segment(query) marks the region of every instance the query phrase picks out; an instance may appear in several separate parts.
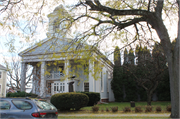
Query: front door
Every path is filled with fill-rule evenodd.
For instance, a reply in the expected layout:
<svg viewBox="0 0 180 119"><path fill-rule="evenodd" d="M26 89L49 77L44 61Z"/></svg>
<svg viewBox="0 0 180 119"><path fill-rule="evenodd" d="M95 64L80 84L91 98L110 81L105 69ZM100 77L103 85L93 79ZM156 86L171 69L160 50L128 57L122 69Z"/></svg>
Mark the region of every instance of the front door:
<svg viewBox="0 0 180 119"><path fill-rule="evenodd" d="M53 83L52 84L52 95L56 94L57 93L64 93L65 91L65 83L64 82L56 81Z"/></svg>

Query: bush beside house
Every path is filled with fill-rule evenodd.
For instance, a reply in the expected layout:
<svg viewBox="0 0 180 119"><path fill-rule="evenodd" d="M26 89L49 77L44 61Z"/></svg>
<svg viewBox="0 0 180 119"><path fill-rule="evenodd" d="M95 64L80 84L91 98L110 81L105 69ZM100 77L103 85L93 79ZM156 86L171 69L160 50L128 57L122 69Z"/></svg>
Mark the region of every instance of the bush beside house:
<svg viewBox="0 0 180 119"><path fill-rule="evenodd" d="M84 94L85 94L89 97L89 101L87 105L88 106L93 106L97 104L100 100L100 93L92 92L80 92Z"/></svg>
<svg viewBox="0 0 180 119"><path fill-rule="evenodd" d="M72 93L67 92L69 93L59 93L52 95L50 101L57 109L64 110L68 110L73 109L78 110L83 107L87 106L89 99L87 95L82 93L78 93L70 92Z"/></svg>
<svg viewBox="0 0 180 119"><path fill-rule="evenodd" d="M38 96L37 95L32 93L27 93L23 91L22 92L18 92L12 93L10 92L6 94L6 97L30 97L34 98Z"/></svg>

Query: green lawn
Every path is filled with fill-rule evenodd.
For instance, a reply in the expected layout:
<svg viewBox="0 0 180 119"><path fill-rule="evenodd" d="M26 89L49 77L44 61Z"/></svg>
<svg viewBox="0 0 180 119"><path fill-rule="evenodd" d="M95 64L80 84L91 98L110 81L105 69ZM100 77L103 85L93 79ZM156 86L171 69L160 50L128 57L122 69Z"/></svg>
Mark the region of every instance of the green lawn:
<svg viewBox="0 0 180 119"><path fill-rule="evenodd" d="M107 119L111 118L116 119L121 118L125 119L134 118L138 118L142 119L147 118L159 118L157 119L164 118L169 118L169 116L165 115L167 116L155 117L150 115L153 114L170 114L170 112L167 112L166 109L167 106L170 105L170 102L152 102L153 111L149 113L145 113L145 108L147 105L147 103L145 102L135 102L135 106L141 106L143 111L144 112L139 113L135 113L134 109L136 108L132 107L131 108L132 112L124 113L123 110L126 107L130 107L130 102L121 102L123 103L117 102L111 102L113 103L101 104L96 105L99 106L99 111L95 113L92 112L92 106L82 108L78 111L73 111L73 110L65 112L59 112L59 117L57 118L65 119L63 118L70 119L77 118L86 119L84 118L93 119L95 118L100 119L100 118ZM111 107L116 107L114 106L118 106L118 112L113 113L111 110ZM157 106L161 106L162 110L162 112L158 113L155 110ZM118 116L116 117L117 116L112 117L112 116L109 117L109 115L115 115L114 114ZM108 116L106 117L107 116L102 117L98 115L104 115L103 114ZM106 112L106 108L110 109L109 110L109 112ZM149 114L149 116L147 117L142 115L146 115ZM123 113L124 115L125 113L125 116L122 117ZM84 113L87 116L83 116ZM132 116L134 114L137 116ZM97 115L99 116L97 118L96 114ZM128 115L126 116L126 113ZM80 115L82 116L77 116Z"/></svg>
<svg viewBox="0 0 180 119"><path fill-rule="evenodd" d="M111 107L115 107L118 106L118 112L123 113L124 113L123 110L126 107L130 107L130 102L110 102L112 103L103 104L99 104L96 106L99 106L99 111L96 113L103 113L110 114L112 113L111 108ZM153 109L152 113L156 113L155 111L157 106L161 106L162 112L160 113L170 113L166 111L166 107L171 104L169 103L171 102L152 102L152 108L153 106L152 111ZM59 111L59 114L72 113L72 114L75 113L83 114L86 113L93 113L92 110L92 106L90 106L82 108L78 111L69 111L63 112L65 111ZM144 114L145 111L145 107L147 106L147 103L145 102L135 102L135 106L141 106ZM131 108L131 113L135 113L134 110L136 108L132 107ZM106 108L110 109L109 110L109 112L106 111Z"/></svg>

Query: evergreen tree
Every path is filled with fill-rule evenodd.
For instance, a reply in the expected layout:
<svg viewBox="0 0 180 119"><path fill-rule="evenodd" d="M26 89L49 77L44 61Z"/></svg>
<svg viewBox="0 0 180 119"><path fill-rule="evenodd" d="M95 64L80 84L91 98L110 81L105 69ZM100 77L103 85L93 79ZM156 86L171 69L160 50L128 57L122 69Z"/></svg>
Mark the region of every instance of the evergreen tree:
<svg viewBox="0 0 180 119"><path fill-rule="evenodd" d="M124 90L123 88L124 94L124 101L137 101L136 87L136 83L133 78L135 78L130 74L134 71L132 69L134 69L134 51L131 49L130 49L128 54L127 49L125 49L124 54L124 61L125 61L123 65L124 69L123 67L123 84ZM131 71L130 73L130 68L131 70Z"/></svg>
<svg viewBox="0 0 180 119"><path fill-rule="evenodd" d="M151 54L147 47L142 48L141 45L136 52L137 54L138 52L138 63L137 63L135 75L136 75L136 82L137 82L139 86L143 87L146 91L147 99L147 104L150 105L151 105L151 101L153 93L156 89L158 85L160 80L163 80L162 75L163 77L164 70L168 68L164 66L166 61L164 55L163 57L163 52L159 49L155 50L157 46L156 45L154 49L153 50L152 56Z"/></svg>
<svg viewBox="0 0 180 119"><path fill-rule="evenodd" d="M158 98L158 100L163 101L170 101L170 90L169 77L168 68L166 64L167 60L166 62L166 58L163 52L163 50L161 46L162 45L160 45L156 43L153 50L152 55L153 60L155 64L154 66L154 70L156 70L156 72L160 72L161 74L158 76L159 80L159 84L157 88Z"/></svg>
<svg viewBox="0 0 180 119"><path fill-rule="evenodd" d="M118 45L115 49L114 54L114 61L115 65L114 63L113 74L113 79L111 83L111 87L113 91L115 97L115 101L119 102L123 101L123 96L122 81L122 74L123 74L121 65L120 52Z"/></svg>
<svg viewBox="0 0 180 119"><path fill-rule="evenodd" d="M153 93L157 90L159 100L170 100L169 78L168 73L168 69L166 65L166 58L163 53L162 49L159 44L158 46L156 43L153 50L151 54L150 51L147 47L138 46L137 44L135 52L135 56L134 57L134 52L131 48L129 51L129 54L127 49L124 50L124 62L122 66L121 65L121 61L119 48L117 46L114 52L114 62L115 64L113 74L113 79L111 83L112 89L114 93L115 97L115 100L120 102L125 101L135 101L139 100L144 101L146 100L148 105L151 105L151 101ZM136 65L135 66L134 60L137 59L136 61ZM162 88L164 88L166 92L163 92Z"/></svg>

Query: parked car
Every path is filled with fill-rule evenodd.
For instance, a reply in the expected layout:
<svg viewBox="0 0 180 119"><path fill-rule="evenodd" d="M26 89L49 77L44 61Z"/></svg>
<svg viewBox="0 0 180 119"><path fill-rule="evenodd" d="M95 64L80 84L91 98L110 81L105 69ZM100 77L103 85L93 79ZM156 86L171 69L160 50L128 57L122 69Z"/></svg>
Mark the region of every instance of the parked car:
<svg viewBox="0 0 180 119"><path fill-rule="evenodd" d="M38 99L20 98L0 98L0 118L16 119L21 118L35 118L33 119L42 118L53 118L57 119L58 117L58 112L55 106L52 105L52 104L45 101L42 101Z"/></svg>

